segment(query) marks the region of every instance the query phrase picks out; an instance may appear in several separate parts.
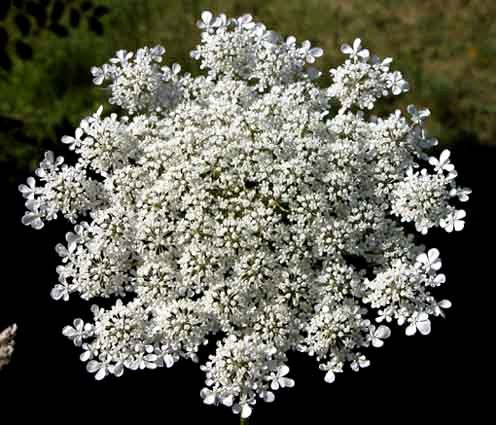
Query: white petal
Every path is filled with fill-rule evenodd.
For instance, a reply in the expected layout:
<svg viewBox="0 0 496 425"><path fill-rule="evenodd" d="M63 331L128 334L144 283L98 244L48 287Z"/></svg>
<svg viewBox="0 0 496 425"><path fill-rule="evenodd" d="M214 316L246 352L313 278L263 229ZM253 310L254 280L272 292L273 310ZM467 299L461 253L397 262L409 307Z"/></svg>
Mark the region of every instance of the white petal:
<svg viewBox="0 0 496 425"><path fill-rule="evenodd" d="M273 392L270 391L266 391L263 398L265 402L271 403L272 402L275 400L275 396Z"/></svg>
<svg viewBox="0 0 496 425"><path fill-rule="evenodd" d="M415 334L417 330L416 326L414 324L410 324L405 330L405 334L408 336L411 336Z"/></svg>
<svg viewBox="0 0 496 425"><path fill-rule="evenodd" d="M69 338L73 338L76 334L76 330L71 326L65 326L62 331L62 334L67 337Z"/></svg>
<svg viewBox="0 0 496 425"><path fill-rule="evenodd" d="M279 388L279 384L277 380L273 380L271 383L271 389L274 390L278 390Z"/></svg>
<svg viewBox="0 0 496 425"><path fill-rule="evenodd" d="M344 55L345 54L349 55L353 53L353 51L352 47L348 44L343 44L341 47L341 51Z"/></svg>
<svg viewBox="0 0 496 425"><path fill-rule="evenodd" d="M390 328L384 325L382 325L378 327L374 334L374 335L376 338L385 339L389 338L391 334L391 332Z"/></svg>
<svg viewBox="0 0 496 425"><path fill-rule="evenodd" d="M444 149L446 150L443 150L440 156L440 163L444 163L449 159L450 155L450 151L448 149Z"/></svg>
<svg viewBox="0 0 496 425"><path fill-rule="evenodd" d="M201 13L201 17L202 21L206 24L209 24L211 21L213 17L212 13L209 11L204 11Z"/></svg>
<svg viewBox="0 0 496 425"><path fill-rule="evenodd" d="M438 304L440 308L446 309L451 308L452 304L449 300L445 299L443 300L441 300Z"/></svg>
<svg viewBox="0 0 496 425"><path fill-rule="evenodd" d="M79 330L77 331L82 331L83 329L84 323L82 319L78 318L73 321L73 322L75 329Z"/></svg>
<svg viewBox="0 0 496 425"><path fill-rule="evenodd" d="M89 362L88 362L86 366L87 371L91 373L93 373L100 369L100 363L97 361L93 360Z"/></svg>
<svg viewBox="0 0 496 425"><path fill-rule="evenodd" d="M215 403L216 397L214 393L211 393L207 395L206 396L204 399L204 403L208 405L211 405Z"/></svg>
<svg viewBox="0 0 496 425"><path fill-rule="evenodd" d="M247 418L251 415L252 411L252 409L249 405L245 404L241 407L241 417L243 418Z"/></svg>
<svg viewBox="0 0 496 425"><path fill-rule="evenodd" d="M223 398L222 399L222 404L228 407L231 407L233 403L234 397L233 399L233 395L229 395Z"/></svg>
<svg viewBox="0 0 496 425"><path fill-rule="evenodd" d="M282 377L280 378L279 379L279 384L280 384L282 388L293 388L295 383L293 379L289 378Z"/></svg>
<svg viewBox="0 0 496 425"><path fill-rule="evenodd" d="M287 375L289 371L289 367L287 365L283 365L279 368L278 372L278 376L282 376L280 377Z"/></svg>
<svg viewBox="0 0 496 425"><path fill-rule="evenodd" d="M84 362L89 360L91 357L91 352L89 351L84 351L80 356L80 360Z"/></svg>
<svg viewBox="0 0 496 425"><path fill-rule="evenodd" d="M174 360L172 356L168 354L166 356L165 354L163 358L166 366L168 368L172 367L174 363Z"/></svg>
<svg viewBox="0 0 496 425"><path fill-rule="evenodd" d="M329 370L326 374L324 378L325 382L329 383L333 383L335 380L335 375L333 371L331 370Z"/></svg>
<svg viewBox="0 0 496 425"><path fill-rule="evenodd" d="M360 38L356 38L353 43L353 49L356 53L360 48L361 44L361 40Z"/></svg>
<svg viewBox="0 0 496 425"><path fill-rule="evenodd" d="M323 49L318 47L311 48L309 52L311 56L316 57L321 57L323 54Z"/></svg>
<svg viewBox="0 0 496 425"><path fill-rule="evenodd" d="M124 371L124 367L123 367L122 363L117 363L117 364L113 366L111 372L117 377L118 377L122 376Z"/></svg>
<svg viewBox="0 0 496 425"><path fill-rule="evenodd" d="M446 281L446 276L443 274L439 274L435 277L434 282L439 285L445 283Z"/></svg>
<svg viewBox="0 0 496 425"><path fill-rule="evenodd" d="M357 53L357 57L358 56L362 58L365 59L369 57L370 53L368 49L363 49ZM401 94L401 89L400 92ZM399 94L398 92L397 94Z"/></svg>
<svg viewBox="0 0 496 425"><path fill-rule="evenodd" d="M416 322L428 320L428 314L424 312L419 312L416 318Z"/></svg>
<svg viewBox="0 0 496 425"><path fill-rule="evenodd" d="M439 257L440 253L438 249L434 248L433 248L428 251L428 256L430 264L431 263L435 262Z"/></svg>
<svg viewBox="0 0 496 425"><path fill-rule="evenodd" d="M179 64L175 63L172 66L172 70L173 74L177 75L177 73L178 75L181 69L181 66Z"/></svg>
<svg viewBox="0 0 496 425"><path fill-rule="evenodd" d="M288 45L292 45L295 44L296 40L297 39L293 36L288 36L286 40L286 44Z"/></svg>
<svg viewBox="0 0 496 425"><path fill-rule="evenodd" d="M439 167L440 164L438 160L434 157L430 157L429 159L429 163L434 166L437 167Z"/></svg>
<svg viewBox="0 0 496 425"><path fill-rule="evenodd" d="M51 297L55 300L58 300L62 298L63 296L65 300L65 298L67 291L66 287L62 286L64 285L57 284L52 289L50 293Z"/></svg>
<svg viewBox="0 0 496 425"><path fill-rule="evenodd" d="M72 144L76 142L76 139L70 136L63 136L61 139L62 143L67 144ZM97 84L96 82L95 84Z"/></svg>
<svg viewBox="0 0 496 425"><path fill-rule="evenodd" d="M372 341L372 345L377 348L383 347L384 343L381 339L377 338L373 338Z"/></svg>
<svg viewBox="0 0 496 425"><path fill-rule="evenodd" d="M425 253L421 253L423 254L418 255L416 261L424 265L428 265L429 262L428 259L427 255Z"/></svg>
<svg viewBox="0 0 496 425"><path fill-rule="evenodd" d="M428 335L431 331L431 323L429 319L423 321L417 322L417 327L421 334L424 335Z"/></svg>
<svg viewBox="0 0 496 425"><path fill-rule="evenodd" d="M103 367L99 369L95 376L95 379L98 380L98 381L103 379L107 375L107 371L106 368Z"/></svg>

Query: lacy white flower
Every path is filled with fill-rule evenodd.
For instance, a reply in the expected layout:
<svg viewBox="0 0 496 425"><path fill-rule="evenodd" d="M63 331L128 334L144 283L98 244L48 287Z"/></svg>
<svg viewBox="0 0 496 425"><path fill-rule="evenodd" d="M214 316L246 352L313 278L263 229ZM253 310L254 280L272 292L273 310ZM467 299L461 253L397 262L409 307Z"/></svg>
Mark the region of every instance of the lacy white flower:
<svg viewBox="0 0 496 425"><path fill-rule="evenodd" d="M379 322L396 323L409 333L430 333L432 316L440 316L451 303L437 300L431 291L445 282L438 249L426 249L417 236L441 225L447 232L463 228L464 211L456 203L467 200L471 190L456 186L457 175L447 150L435 155L428 151L438 142L428 136L423 124L430 112L410 105L406 117L399 109L379 118L370 112L381 98L406 92L410 87L399 71L391 70L392 59L372 56L359 39L341 49L347 57L342 65L329 71L333 80L328 88L314 83L320 72L311 66L323 53L322 49L292 36L282 37L247 15L234 19L203 12L199 21L201 42L190 55L199 61L203 74L196 77L181 71L179 64L163 64L164 47L145 47L135 52L119 51L108 63L91 69L95 84L109 86L109 102L121 108L121 113L105 113L102 106L61 141L78 157L72 165L48 151L35 174L20 189L28 209L22 223L40 230L46 222L62 216L75 226L55 248L61 258L52 298L66 300L75 295L86 300L108 298L116 301L108 309L93 305L91 324L78 319L62 332L83 350L81 357L97 380L134 370L171 367L180 360L200 361L199 349L212 339L218 342L215 350L200 367L207 379L200 394L206 404L221 404L247 418L259 399L272 402L278 390L294 386L285 354L293 349L314 357L329 384L348 367L355 371L368 366L367 350L382 347L393 330Z"/></svg>

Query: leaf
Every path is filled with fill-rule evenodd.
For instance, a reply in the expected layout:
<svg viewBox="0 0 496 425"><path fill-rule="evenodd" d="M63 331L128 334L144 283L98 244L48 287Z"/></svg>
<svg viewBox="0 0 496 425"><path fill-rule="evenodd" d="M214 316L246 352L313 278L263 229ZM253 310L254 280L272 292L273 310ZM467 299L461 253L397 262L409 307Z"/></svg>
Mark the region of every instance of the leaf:
<svg viewBox="0 0 496 425"><path fill-rule="evenodd" d="M81 15L79 11L73 8L71 8L69 16L69 22L71 27L75 28L79 25L80 21Z"/></svg>
<svg viewBox="0 0 496 425"><path fill-rule="evenodd" d="M60 37L67 37L69 34L69 32L67 28L61 25L57 24L51 24L49 28L53 33Z"/></svg>
<svg viewBox="0 0 496 425"><path fill-rule="evenodd" d="M103 35L104 31L103 29L103 25L99 22L97 18L92 17L88 19L88 21L89 27L91 31L98 35Z"/></svg>
<svg viewBox="0 0 496 425"><path fill-rule="evenodd" d="M23 36L27 36L29 33L31 29L31 25L30 21L27 16L19 14L20 15L16 15L15 20L16 25L19 30Z"/></svg>
<svg viewBox="0 0 496 425"><path fill-rule="evenodd" d="M53 6L51 11L50 18L52 24L58 23L58 22L61 18L64 12L65 8L65 7L64 3L60 1L56 1Z"/></svg>
<svg viewBox="0 0 496 425"><path fill-rule="evenodd" d="M30 45L20 40L17 40L15 44L16 53L19 58L23 60L28 60L32 59L33 55L33 51Z"/></svg>
<svg viewBox="0 0 496 425"><path fill-rule="evenodd" d="M2 48L2 49L7 45L9 37L6 29L2 27L0 27L0 48Z"/></svg>
<svg viewBox="0 0 496 425"><path fill-rule="evenodd" d="M101 5L95 8L93 12L93 17L101 17L109 13L109 8L105 6Z"/></svg>
<svg viewBox="0 0 496 425"><path fill-rule="evenodd" d="M94 7L93 3L90 1L84 1L81 5L81 10L85 12L86 12L90 10Z"/></svg>
<svg viewBox="0 0 496 425"><path fill-rule="evenodd" d="M0 3L0 21L6 18L9 12L11 4L11 1L9 0L1 0Z"/></svg>

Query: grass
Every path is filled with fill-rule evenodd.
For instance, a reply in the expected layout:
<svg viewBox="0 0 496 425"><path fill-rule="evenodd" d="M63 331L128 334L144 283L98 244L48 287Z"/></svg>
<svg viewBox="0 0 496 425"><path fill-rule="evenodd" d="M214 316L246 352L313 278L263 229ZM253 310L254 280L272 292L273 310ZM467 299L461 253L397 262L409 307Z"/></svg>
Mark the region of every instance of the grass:
<svg viewBox="0 0 496 425"><path fill-rule="evenodd" d="M403 106L412 103L431 108L432 114L428 126L431 133L444 144L459 143L468 137L475 138L482 144L491 144L496 130L496 90L495 62L496 46L496 2L489 0L469 1L465 0L379 0L375 1L357 0L219 0L99 0L110 8L110 13L103 18L105 33L101 38L88 31L85 26L73 31L70 37L61 39L47 32L31 40L36 56L29 62L14 61L13 72L0 74L0 115L23 120L22 137L15 137L20 133L2 131L0 146L0 161L21 169L34 167L44 149L50 148L62 151L56 136L56 126L66 119L66 128L77 126L80 119L106 101L105 91L91 85L90 66L103 63L118 49L134 50L143 45L163 44L167 48L166 62L178 62L188 71L198 70L189 57L189 52L199 40L199 32L194 24L202 10L209 9L217 13L224 12L231 16L250 12L269 27L285 35L295 35L299 41L307 39L324 48L325 54L319 64L320 69L325 70L340 63L343 58L338 49L341 44L360 36L368 49L380 56L392 56L395 60L395 65L411 83L411 92L386 107ZM8 32L16 32L12 23L6 22Z"/></svg>

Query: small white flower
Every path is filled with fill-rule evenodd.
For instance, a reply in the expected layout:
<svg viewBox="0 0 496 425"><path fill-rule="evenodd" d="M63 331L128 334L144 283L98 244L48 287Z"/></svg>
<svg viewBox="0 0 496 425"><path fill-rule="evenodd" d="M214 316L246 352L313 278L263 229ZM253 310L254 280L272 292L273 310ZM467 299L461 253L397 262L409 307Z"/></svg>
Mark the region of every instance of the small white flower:
<svg viewBox="0 0 496 425"><path fill-rule="evenodd" d="M434 166L435 171L438 172L446 171L449 172L453 172L454 170L454 166L450 161L449 159L450 155L450 151L446 149L444 150L443 150L440 156L439 160L434 157L429 158L429 163Z"/></svg>
<svg viewBox="0 0 496 425"><path fill-rule="evenodd" d="M98 355L98 351L89 344L87 343L83 343L82 345L82 349L84 350L80 355L80 360L84 362L91 360L97 356Z"/></svg>
<svg viewBox="0 0 496 425"><path fill-rule="evenodd" d="M441 268L442 264L440 257L440 253L438 249L432 247L427 253L423 253L417 256L416 262L422 265L427 272L432 270L436 271Z"/></svg>
<svg viewBox="0 0 496 425"><path fill-rule="evenodd" d="M203 388L200 393L204 403L208 405L212 405L217 403L217 397L215 393L211 390L207 388Z"/></svg>
<svg viewBox="0 0 496 425"><path fill-rule="evenodd" d="M305 56L305 60L309 63L314 63L316 58L320 57L323 55L323 51L321 48L317 47L311 47L311 44L309 40L305 40L302 44L302 49L301 47L302 52Z"/></svg>
<svg viewBox="0 0 496 425"><path fill-rule="evenodd" d="M90 360L86 365L86 367L87 371L91 373L95 373L95 379L99 381L103 379L110 373L111 369L110 365L106 362L102 362L94 360Z"/></svg>
<svg viewBox="0 0 496 425"><path fill-rule="evenodd" d="M415 334L417 330L423 335L428 335L431 330L431 323L427 313L423 312L419 312L421 313L416 313L412 323L405 329L405 333L407 336L411 336Z"/></svg>
<svg viewBox="0 0 496 425"><path fill-rule="evenodd" d="M35 198L36 192L36 181L33 177L29 177L27 180L27 185L23 184L19 185L18 189L22 194L25 199L32 200Z"/></svg>
<svg viewBox="0 0 496 425"><path fill-rule="evenodd" d="M289 373L289 368L287 365L283 365L278 368L276 372L270 374L270 379L272 380L271 385L271 390L278 390L280 386L282 388L286 387L289 388L293 387L295 383L293 379L285 377Z"/></svg>
<svg viewBox="0 0 496 425"><path fill-rule="evenodd" d="M252 411L252 409L247 403L239 404L237 403L233 405L232 409L233 413L238 414L243 418L247 418L251 415Z"/></svg>
<svg viewBox="0 0 496 425"><path fill-rule="evenodd" d="M129 52L125 50L118 50L115 57L110 59L111 64L112 63L119 64L124 67L128 65L128 61L132 58L133 54L132 52Z"/></svg>
<svg viewBox="0 0 496 425"><path fill-rule="evenodd" d="M436 316L440 316L445 317L444 311L442 310L448 309L452 307L452 303L448 300L447 299L443 299L437 303L434 309L434 313Z"/></svg>
<svg viewBox="0 0 496 425"><path fill-rule="evenodd" d="M382 325L373 331L372 336L372 345L377 348L381 347L385 344L383 340L389 338L391 334L390 328L386 326Z"/></svg>
<svg viewBox="0 0 496 425"><path fill-rule="evenodd" d="M468 201L469 200L469 196L472 192L472 190L468 188L452 188L449 193L451 197L458 197L459 201L464 202Z"/></svg>
<svg viewBox="0 0 496 425"><path fill-rule="evenodd" d="M23 216L21 220L24 225L30 226L37 230L39 230L43 228L44 227L44 223L41 219L42 215L40 212L36 211L32 211L30 212L26 212L24 216Z"/></svg>
<svg viewBox="0 0 496 425"><path fill-rule="evenodd" d="M357 37L354 41L352 47L348 44L343 44L341 47L341 52L344 54L349 55L352 59L356 59L359 58L365 60L369 58L370 54L369 50L367 49L363 49L361 46L361 39Z"/></svg>
<svg viewBox="0 0 496 425"><path fill-rule="evenodd" d="M254 28L256 24L253 22L253 18L250 14L245 14L235 20L236 25L240 28L244 28L249 30Z"/></svg>
<svg viewBox="0 0 496 425"><path fill-rule="evenodd" d="M215 28L219 27L222 23L221 19L217 17L214 17L212 13L209 11L205 11L201 13L201 20L197 21L197 26L201 29L206 31L210 33L214 32Z"/></svg>
<svg viewBox="0 0 496 425"><path fill-rule="evenodd" d="M105 79L106 75L106 74L103 68L98 67L94 66L95 67L92 67L90 71L93 77L93 84L97 85L101 85Z"/></svg>
<svg viewBox="0 0 496 425"><path fill-rule="evenodd" d="M51 297L55 300L60 300L61 298L64 302L69 300L69 294L68 285L65 283L59 283L61 284L56 284L52 289L50 293Z"/></svg>
<svg viewBox="0 0 496 425"><path fill-rule="evenodd" d="M65 135L61 138L62 143L69 145L77 145L81 143L81 138L83 135L83 131L81 128L77 128L75 132L75 137Z"/></svg>
<svg viewBox="0 0 496 425"><path fill-rule="evenodd" d="M445 218L440 220L440 225L446 232L450 233L454 230L455 231L461 231L464 227L465 223L463 219L466 217L466 212L463 210L458 210L452 213L451 213Z"/></svg>
<svg viewBox="0 0 496 425"><path fill-rule="evenodd" d="M367 359L364 355L360 355L358 358L354 358L350 364L351 369L357 373L360 369L365 368L370 366L370 360Z"/></svg>
<svg viewBox="0 0 496 425"><path fill-rule="evenodd" d="M391 75L389 82L391 89L391 90L394 95L398 95L409 90L409 85L407 81L403 79L403 78L402 74L398 71L394 71Z"/></svg>
<svg viewBox="0 0 496 425"><path fill-rule="evenodd" d="M407 111L411 116L412 121L414 124L421 125L426 118L430 116L430 112L429 109L420 109L418 110L415 105L408 105L407 107Z"/></svg>
<svg viewBox="0 0 496 425"><path fill-rule="evenodd" d="M87 338L92 335L93 331L93 326L88 323L85 324L82 319L77 318L73 322L73 326L65 326L62 331L63 335L67 337L73 341L74 345L81 346L83 339Z"/></svg>

